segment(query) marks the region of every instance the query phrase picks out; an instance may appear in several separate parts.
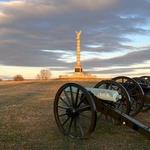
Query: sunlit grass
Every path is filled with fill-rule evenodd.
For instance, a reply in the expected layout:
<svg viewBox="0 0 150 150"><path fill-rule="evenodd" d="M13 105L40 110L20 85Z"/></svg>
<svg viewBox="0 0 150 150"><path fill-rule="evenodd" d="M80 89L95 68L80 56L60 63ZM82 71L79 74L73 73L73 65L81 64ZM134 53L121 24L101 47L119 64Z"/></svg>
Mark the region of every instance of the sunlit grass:
<svg viewBox="0 0 150 150"><path fill-rule="evenodd" d="M56 125L54 120L53 109L53 105L54 97L58 88L66 81L50 81L48 82L30 82L26 83L22 82L14 84L6 83L1 83L0 88L0 150L7 149L40 149L44 150L49 149L65 149L63 150L69 149L74 150L79 149L83 150L100 149L113 150L127 149L131 150L135 149L144 150L149 149L150 143L146 138L130 129L123 126L114 125L110 122L106 122L98 118L96 129L89 140L80 140L70 139L61 135ZM150 112L145 113L141 113L139 116L143 121L150 122L148 119ZM93 82L81 82L82 85L90 86L94 86L96 82L92 81Z"/></svg>

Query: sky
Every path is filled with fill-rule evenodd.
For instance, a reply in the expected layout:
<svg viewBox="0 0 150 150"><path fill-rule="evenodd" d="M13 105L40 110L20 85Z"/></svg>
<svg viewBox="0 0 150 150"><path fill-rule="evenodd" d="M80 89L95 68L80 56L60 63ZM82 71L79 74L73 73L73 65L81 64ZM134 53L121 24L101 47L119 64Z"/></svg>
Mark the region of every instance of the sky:
<svg viewBox="0 0 150 150"><path fill-rule="evenodd" d="M150 0L73 0L0 0L0 78L11 78L17 74L21 74L26 78L35 78L38 73L41 69L50 69L52 73L52 77L58 77L58 75L69 74L74 71L75 61L76 61L75 40L75 31L82 31L81 38L81 63L85 72L89 72L95 74L100 77L112 77L120 75L135 76L150 75Z"/></svg>

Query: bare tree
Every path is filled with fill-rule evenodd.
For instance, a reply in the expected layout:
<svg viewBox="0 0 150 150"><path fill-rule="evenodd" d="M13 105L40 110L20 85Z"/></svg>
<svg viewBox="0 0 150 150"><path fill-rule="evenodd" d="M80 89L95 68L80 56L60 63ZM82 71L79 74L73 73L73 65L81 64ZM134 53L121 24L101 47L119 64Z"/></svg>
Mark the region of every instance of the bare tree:
<svg viewBox="0 0 150 150"><path fill-rule="evenodd" d="M37 79L42 80L49 80L51 77L51 73L49 69L42 69L38 75L37 73Z"/></svg>
<svg viewBox="0 0 150 150"><path fill-rule="evenodd" d="M24 77L21 75L17 75L16 76L15 75L13 79L15 80L13 81L24 81Z"/></svg>

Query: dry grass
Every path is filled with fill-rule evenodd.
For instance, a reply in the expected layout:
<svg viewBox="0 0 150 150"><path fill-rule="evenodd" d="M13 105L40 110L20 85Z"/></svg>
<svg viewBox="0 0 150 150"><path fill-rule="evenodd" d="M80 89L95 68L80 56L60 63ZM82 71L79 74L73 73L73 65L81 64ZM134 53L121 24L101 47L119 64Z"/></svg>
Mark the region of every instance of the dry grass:
<svg viewBox="0 0 150 150"><path fill-rule="evenodd" d="M150 142L146 138L130 129L120 126L115 126L110 123L103 122L99 119L97 123L97 126L95 131L91 138L87 140L75 140L67 138L60 134L54 120L53 111L53 105L54 97L58 88L66 81L33 82L1 82L0 85L0 150L6 149L11 150L38 150L57 149L61 150L69 149L74 150L78 149L89 150L93 149L114 150L135 150L149 150ZM149 119L150 112L142 113L138 116L143 122L150 123L150 117ZM81 82L82 85L87 85L92 86L96 83L93 81L89 82Z"/></svg>

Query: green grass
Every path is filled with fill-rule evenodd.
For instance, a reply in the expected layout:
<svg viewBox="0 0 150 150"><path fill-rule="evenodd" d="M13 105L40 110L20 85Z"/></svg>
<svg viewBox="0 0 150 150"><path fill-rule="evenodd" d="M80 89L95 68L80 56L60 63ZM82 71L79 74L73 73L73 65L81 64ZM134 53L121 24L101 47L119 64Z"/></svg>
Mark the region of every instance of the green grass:
<svg viewBox="0 0 150 150"><path fill-rule="evenodd" d="M93 149L102 150L140 150L149 150L150 145L150 141L141 135L130 129L126 127L114 125L110 122L108 122L98 119L96 128L90 139L86 140L80 140L70 139L62 135L59 131L56 125L54 120L53 109L53 105L54 97L58 89L65 81L48 81L50 82L45 82L13 83L0 83L0 150L35 150L56 150L67 150L65 149L74 150L80 149L83 150L89 150ZM139 114L138 118L144 123L149 124L150 122L150 117L149 119L150 112ZM95 82L83 82L80 84L91 86L95 85Z"/></svg>

